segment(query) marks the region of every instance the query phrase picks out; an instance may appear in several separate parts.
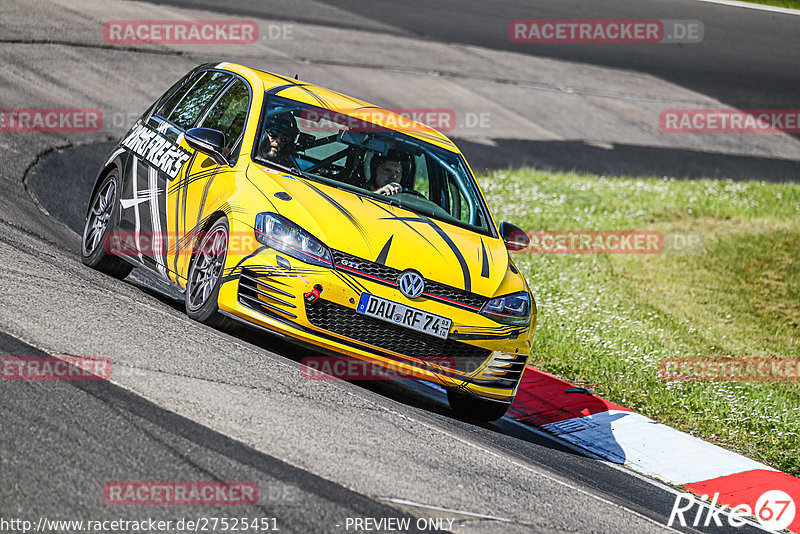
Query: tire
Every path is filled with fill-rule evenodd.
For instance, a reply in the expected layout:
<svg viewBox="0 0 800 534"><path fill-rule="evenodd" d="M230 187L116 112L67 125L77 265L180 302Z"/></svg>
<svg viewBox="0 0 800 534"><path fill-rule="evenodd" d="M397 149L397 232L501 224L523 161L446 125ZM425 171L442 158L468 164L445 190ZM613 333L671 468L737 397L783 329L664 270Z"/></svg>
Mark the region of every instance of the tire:
<svg viewBox="0 0 800 534"><path fill-rule="evenodd" d="M228 246L229 232L229 226L227 218L223 215L217 219L201 237L200 243L192 256L188 273L185 295L185 310L189 317L202 323L217 328L223 328L231 325L231 321L219 313L218 298L219 290L221 285Z"/></svg>
<svg viewBox="0 0 800 534"><path fill-rule="evenodd" d="M99 271L119 279L125 278L132 271L133 266L110 252L108 245L109 241L109 224L118 218L118 202L120 181L117 168L113 168L103 179L91 199L82 237L81 252L81 259L84 264Z"/></svg>
<svg viewBox="0 0 800 534"><path fill-rule="evenodd" d="M453 411L459 416L463 418L484 422L494 421L503 417L511 404L479 398L452 390L447 390L448 401Z"/></svg>

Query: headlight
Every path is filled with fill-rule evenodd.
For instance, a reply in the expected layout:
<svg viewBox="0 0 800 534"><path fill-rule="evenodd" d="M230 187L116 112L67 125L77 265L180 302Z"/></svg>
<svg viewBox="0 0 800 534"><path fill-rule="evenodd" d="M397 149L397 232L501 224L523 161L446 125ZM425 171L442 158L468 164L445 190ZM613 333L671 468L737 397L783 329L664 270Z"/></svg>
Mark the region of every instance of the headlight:
<svg viewBox="0 0 800 534"><path fill-rule="evenodd" d="M287 219L275 213L261 213L256 216L255 227L255 236L258 241L263 244L301 261L319 266L332 267L331 252L327 247L305 230Z"/></svg>
<svg viewBox="0 0 800 534"><path fill-rule="evenodd" d="M531 297L526 291L513 294L496 298L491 300L484 305L480 312L483 315L503 324L520 325L528 325L531 315Z"/></svg>

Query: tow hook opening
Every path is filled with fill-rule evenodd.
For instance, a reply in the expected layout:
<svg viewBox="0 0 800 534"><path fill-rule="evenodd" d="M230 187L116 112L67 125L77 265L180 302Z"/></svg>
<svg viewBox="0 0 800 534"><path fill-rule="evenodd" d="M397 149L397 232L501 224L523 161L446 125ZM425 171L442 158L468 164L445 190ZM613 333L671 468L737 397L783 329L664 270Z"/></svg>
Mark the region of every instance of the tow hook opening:
<svg viewBox="0 0 800 534"><path fill-rule="evenodd" d="M319 284L315 284L311 291L304 293L304 298L307 303L312 304L318 300L324 288Z"/></svg>

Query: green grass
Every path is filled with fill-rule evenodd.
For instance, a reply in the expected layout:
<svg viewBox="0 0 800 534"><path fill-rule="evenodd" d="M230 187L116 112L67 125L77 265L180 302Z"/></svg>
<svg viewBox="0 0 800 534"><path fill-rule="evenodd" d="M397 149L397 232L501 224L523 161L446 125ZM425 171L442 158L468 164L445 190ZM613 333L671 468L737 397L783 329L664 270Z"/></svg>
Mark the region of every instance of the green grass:
<svg viewBox="0 0 800 534"><path fill-rule="evenodd" d="M508 220L528 230L657 230L665 233L691 232L702 237L702 248L690 253L575 255L515 254L514 260L528 280L540 309L530 363L654 419L732 449L794 475L800 475L800 382L668 382L658 377L659 362L665 357L779 357L800 359L800 185L701 180L613 178L522 170L498 172L478 178L498 221Z"/></svg>
<svg viewBox="0 0 800 534"><path fill-rule="evenodd" d="M800 0L744 0L746 2L787 8L800 9Z"/></svg>

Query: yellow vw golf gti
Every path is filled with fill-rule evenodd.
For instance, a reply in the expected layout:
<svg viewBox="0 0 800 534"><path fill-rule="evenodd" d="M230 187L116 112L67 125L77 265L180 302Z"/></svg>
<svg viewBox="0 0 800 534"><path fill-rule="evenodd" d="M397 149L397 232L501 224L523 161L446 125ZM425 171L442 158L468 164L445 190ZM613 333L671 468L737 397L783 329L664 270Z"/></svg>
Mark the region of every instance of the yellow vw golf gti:
<svg viewBox="0 0 800 534"><path fill-rule="evenodd" d="M526 364L536 320L536 307L527 285L508 254L527 245L526 233L507 222L497 226L465 159L452 141L432 128L354 98L290 78L230 63L204 64L192 70L158 99L124 136L99 170L90 198L82 242L83 263L122 279L135 267L151 270L183 292L188 316L216 328L236 320L330 354L343 355L444 387L454 412L478 420L498 420L513 401Z"/></svg>

